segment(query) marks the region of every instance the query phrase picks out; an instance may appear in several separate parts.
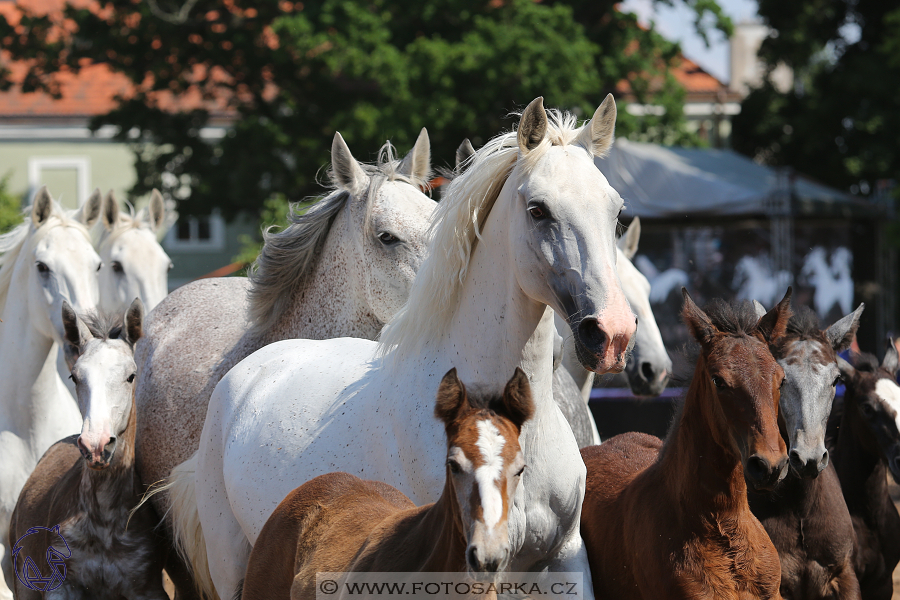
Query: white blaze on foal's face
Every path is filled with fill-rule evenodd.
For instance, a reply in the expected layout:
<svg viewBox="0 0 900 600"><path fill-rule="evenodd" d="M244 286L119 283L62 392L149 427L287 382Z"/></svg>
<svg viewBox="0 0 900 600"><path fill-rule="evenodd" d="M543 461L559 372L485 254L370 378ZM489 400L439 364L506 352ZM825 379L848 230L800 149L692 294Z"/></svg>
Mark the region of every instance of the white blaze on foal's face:
<svg viewBox="0 0 900 600"><path fill-rule="evenodd" d="M900 387L895 383L889 379L879 379L876 383L875 388L875 392L881 401L893 410L894 414L894 418L899 431L900 429Z"/></svg>

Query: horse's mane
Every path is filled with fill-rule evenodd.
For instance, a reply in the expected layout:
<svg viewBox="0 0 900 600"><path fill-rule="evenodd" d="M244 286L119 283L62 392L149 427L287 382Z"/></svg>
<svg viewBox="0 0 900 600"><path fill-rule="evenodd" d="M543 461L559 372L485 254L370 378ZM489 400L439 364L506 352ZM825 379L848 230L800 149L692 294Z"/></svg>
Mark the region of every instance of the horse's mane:
<svg viewBox="0 0 900 600"><path fill-rule="evenodd" d="M59 226L72 227L81 232L90 243L90 235L86 227L79 221L73 217L77 211L65 211L53 200L51 216L39 227L35 227L31 218L32 206L27 206L22 212L24 219L22 223L7 233L0 235L0 313L4 311L16 263L23 249L27 245L32 246L39 241L52 229Z"/></svg>
<svg viewBox="0 0 900 600"><path fill-rule="evenodd" d="M307 285L319 254L337 215L352 196L349 192L339 187L335 176L329 168L330 191L303 213L299 212L300 203L292 204L288 216L290 224L279 232L276 226L270 226L263 232L264 246L249 270L250 288L249 292L251 331L255 336L262 336L275 327L285 312L290 309L297 291ZM388 142L382 146L376 164L360 164L370 178L369 185L362 200L366 202L367 211L364 233L371 234L369 214L372 208L371 199L375 197L382 184L387 181L401 181L418 188L427 188L427 182L399 172L401 161L396 158L393 146Z"/></svg>
<svg viewBox="0 0 900 600"><path fill-rule="evenodd" d="M120 339L128 343L127 337L123 336L124 320L124 316L115 312L109 313L91 311L80 315L79 316L91 333L93 337L101 341Z"/></svg>
<svg viewBox="0 0 900 600"><path fill-rule="evenodd" d="M111 231L101 224L99 224L100 234L97 245L98 249L113 242L122 235L128 231L138 229L144 229L155 235L149 223L144 217L144 210L136 214L134 207L129 203L127 203L128 213L120 212L114 228Z"/></svg>
<svg viewBox="0 0 900 600"><path fill-rule="evenodd" d="M755 333L760 319L752 302L744 300L739 302L729 303L719 298L713 298L703 310L713 324L719 331L736 335L751 335Z"/></svg>
<svg viewBox="0 0 900 600"><path fill-rule="evenodd" d="M484 223L507 180L517 166L525 173L530 172L552 146L562 146L578 143L578 135L582 128L577 126L577 118L569 113L547 109L548 123L547 132L542 142L523 157L519 157L519 148L515 131L498 135L484 145L466 162L464 171L453 178L445 195L434 211L429 232L428 254L417 274L407 302L381 332L378 353L383 356L390 354L391 361L398 361L404 356L415 355L426 341L440 338L446 331L456 310L472 253ZM584 148L590 155L592 149Z"/></svg>

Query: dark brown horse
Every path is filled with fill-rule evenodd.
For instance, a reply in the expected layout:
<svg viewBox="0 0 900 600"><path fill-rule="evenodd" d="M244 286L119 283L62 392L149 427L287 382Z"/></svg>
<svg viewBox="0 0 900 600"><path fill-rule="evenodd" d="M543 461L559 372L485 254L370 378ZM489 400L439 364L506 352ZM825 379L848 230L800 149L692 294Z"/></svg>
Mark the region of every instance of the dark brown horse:
<svg viewBox="0 0 900 600"><path fill-rule="evenodd" d="M890 339L884 360L880 365L874 356L867 354L857 355L854 366L839 358L839 366L846 385L842 414L833 453L833 459L856 534L857 547L855 566L863 598L867 600L891 599L892 593L892 572L900 560L900 517L888 493L887 475L888 471L900 483L900 431L897 424L900 419L900 390L895 381L900 362L896 348Z"/></svg>
<svg viewBox="0 0 900 600"><path fill-rule="evenodd" d="M45 598L41 591L51 584L43 582L28 588L22 581L31 581L25 572L28 557L47 578L47 566L55 569L48 550L52 545L65 565L65 576L60 587L45 597L102 600L168 600L163 588L162 572L165 553L154 530L158 521L149 505L130 514L142 497L143 488L134 467L136 412L134 408L134 383L136 368L133 358L134 343L142 336L143 307L139 299L134 301L123 320L81 319L64 301L62 313L66 337L66 359L76 385L78 404L84 418L82 432L57 442L44 454L22 490L10 522L10 541L16 555L15 597L20 600Z"/></svg>
<svg viewBox="0 0 900 600"><path fill-rule="evenodd" d="M633 433L616 436L603 444L581 450L588 470L581 529L588 553L596 598L626 599L779 598L780 569L777 552L747 503L747 480L760 489L771 488L785 475L789 459L777 425L779 390L785 375L768 348L783 336L790 316L790 290L776 307L760 319L749 302L732 306L716 299L704 310L699 309L684 290L683 318L701 350L683 408L665 442L649 435Z"/></svg>
<svg viewBox="0 0 900 600"><path fill-rule="evenodd" d="M250 555L242 592L243 600L316 599L316 573L329 572L495 572L504 570L510 557L507 518L525 463L518 441L521 426L534 412L528 379L518 367L500 399L470 396L452 368L439 385L435 415L445 423L448 445L445 487L437 503L418 507L394 487L380 482L366 481L345 473L331 473L317 477L291 492L278 506L263 527Z"/></svg>
<svg viewBox="0 0 900 600"><path fill-rule="evenodd" d="M781 565L781 595L790 600L859 599L860 591L854 568L855 533L834 467L825 448L825 431L840 374L837 363L837 354L849 346L858 327L863 305L824 331L820 330L817 315L807 307L800 307L789 322L786 335L770 349L787 376L780 397L780 422L783 437L790 447L791 470L777 489L769 493L748 493L751 510L764 526L779 553Z"/></svg>

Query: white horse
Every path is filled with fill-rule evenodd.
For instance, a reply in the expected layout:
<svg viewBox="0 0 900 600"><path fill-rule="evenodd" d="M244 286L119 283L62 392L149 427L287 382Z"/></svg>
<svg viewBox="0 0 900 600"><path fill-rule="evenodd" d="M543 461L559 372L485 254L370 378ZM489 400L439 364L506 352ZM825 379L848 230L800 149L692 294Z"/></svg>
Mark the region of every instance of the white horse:
<svg viewBox="0 0 900 600"><path fill-rule="evenodd" d="M0 598L13 598L5 579L13 577L7 540L10 518L22 487L42 454L56 441L79 430L81 419L77 405L58 374L56 364L58 345L63 344L62 301L67 301L79 310L93 309L98 301L97 271L101 261L92 246L88 229L100 215L99 194L93 196L72 216L65 214L44 187L36 194L30 213L31 219L0 238L0 250L3 254L0 272L0 442L0 551L4 580L0 580Z"/></svg>
<svg viewBox="0 0 900 600"><path fill-rule="evenodd" d="M376 166L357 163L340 134L333 136L331 173L333 190L304 213L291 215L292 224L280 232L266 231L264 246L248 278L240 277L202 279L175 290L144 320L145 333L135 349L139 373L136 397L138 412L138 470L148 485L168 477L172 468L190 457L197 449L209 399L215 385L233 365L268 343L291 338L321 339L346 336L375 339L385 322L406 302L412 282L425 255L427 228L436 203L421 192L430 172L430 141L424 127L411 151L401 160L395 159L392 145L385 143ZM153 504L162 516L168 509L167 494L153 495Z"/></svg>
<svg viewBox="0 0 900 600"><path fill-rule="evenodd" d="M100 295L100 307L103 312L118 314L124 313L135 298L140 298L148 313L168 295L168 273L173 266L171 260L157 240L157 235L165 221L165 209L163 197L155 188L151 194L149 206L136 213L126 214L121 211L113 191L109 190L102 212L102 231L96 247L103 262L99 275Z"/></svg>
<svg viewBox="0 0 900 600"><path fill-rule="evenodd" d="M671 293L687 286L689 282L689 276L684 270L673 267L660 272L647 256L641 255L634 257L634 265L648 280L650 287L649 300L651 304L660 304L665 302Z"/></svg>
<svg viewBox="0 0 900 600"><path fill-rule="evenodd" d="M632 355L623 374L616 377L623 377L634 395L640 397L656 397L665 389L672 371L672 362L668 355L652 310L650 301L651 283L630 261L636 254L640 237L640 218L635 217L624 235L618 239L616 269L624 294L632 310L639 318ZM564 335L565 322L557 317L557 328L566 340L563 349L563 364L572 376L576 384L580 388L584 401L588 402L595 375L581 367L575 355L571 337Z"/></svg>
<svg viewBox="0 0 900 600"><path fill-rule="evenodd" d="M851 274L852 268L852 254L846 247L839 247L833 251L829 260L826 256L826 249L820 246L815 246L805 258L801 274L815 289L813 301L816 311L821 318L825 319L833 306L838 304L843 315L849 313L852 306L854 286Z"/></svg>
<svg viewBox="0 0 900 600"><path fill-rule="evenodd" d="M759 256L743 256L736 264L732 288L737 290L735 297L738 300L755 300L766 306L771 306L776 302L784 289L793 283L793 277L789 271L782 270L774 272L770 265L770 261L767 254L763 253Z"/></svg>
<svg viewBox="0 0 900 600"><path fill-rule="evenodd" d="M592 162L612 144L616 112L613 96L608 96L588 123L579 129L573 116L545 111L539 97L524 110L517 132L497 136L477 152L467 170L454 180L436 211L429 254L414 283L408 303L383 330L380 344L358 339L283 341L263 348L230 370L212 396L197 455L172 472L173 517L180 545L200 575L206 566L220 597L231 597L244 571L250 548L273 509L295 486L325 472L342 471L392 484L418 504L436 500L444 484L446 451L441 443L441 424L433 418L432 398L444 373L453 365L464 380L478 382L488 390L502 391L507 373L521 366L531 381L535 404L534 419L522 429L520 441L528 465L510 516L511 571L544 570L584 572L589 589L589 566L578 528L586 473L572 431L552 398L553 310L566 315L582 365L598 373L622 371L636 324L615 275L615 229L623 201Z"/></svg>

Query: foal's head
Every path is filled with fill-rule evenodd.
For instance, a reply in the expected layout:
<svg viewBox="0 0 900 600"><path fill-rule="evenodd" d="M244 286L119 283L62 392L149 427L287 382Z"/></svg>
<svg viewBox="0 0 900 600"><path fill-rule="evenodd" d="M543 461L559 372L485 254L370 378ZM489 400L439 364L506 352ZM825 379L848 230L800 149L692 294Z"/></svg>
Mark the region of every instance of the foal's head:
<svg viewBox="0 0 900 600"><path fill-rule="evenodd" d="M867 451L876 456L883 456L895 480L900 484L900 388L895 381L900 367L900 357L892 340L889 339L885 356L881 364L870 354L857 355L854 367L842 359L838 359L841 374L846 384L845 405L844 410L856 410L865 426L861 430L849 432L841 431L840 435L854 435Z"/></svg>
<svg viewBox="0 0 900 600"><path fill-rule="evenodd" d="M740 456L747 482L756 489L769 489L786 475L788 461L785 445L778 428L777 420L780 389L784 381L784 372L768 348L783 336L790 316L790 289L778 305L759 319L752 304L748 302L730 305L716 298L702 311L684 290L683 319L701 348L695 379L705 375L702 387L712 404L707 412L710 430L718 443Z"/></svg>
<svg viewBox="0 0 900 600"><path fill-rule="evenodd" d="M454 368L445 375L439 387L435 415L445 423L448 443L446 490L452 490L467 545L466 562L469 572L496 572L504 570L508 564L510 555L507 521L517 487L525 468L525 461L518 440L521 427L532 415L534 409L529 382L524 372L518 368L507 384L501 397L478 397L468 394Z"/></svg>
<svg viewBox="0 0 900 600"><path fill-rule="evenodd" d="M99 317L81 319L67 303L63 304L62 315L66 339L65 356L76 388L78 404L84 419L81 434L75 443L92 469L102 469L108 467L116 449L118 439L125 431L132 417L136 367L133 357L134 345L142 334L143 305L139 299L135 299L124 315L124 325L121 319Z"/></svg>
<svg viewBox="0 0 900 600"><path fill-rule="evenodd" d="M815 477L828 465L829 457L825 444L826 424L832 408L836 386L840 377L836 355L849 347L857 329L864 305L860 304L857 310L841 319L824 331L820 329L816 313L802 305L790 320L785 335L771 349L785 373L786 381L781 391L780 406L790 445L790 466L801 477Z"/></svg>

